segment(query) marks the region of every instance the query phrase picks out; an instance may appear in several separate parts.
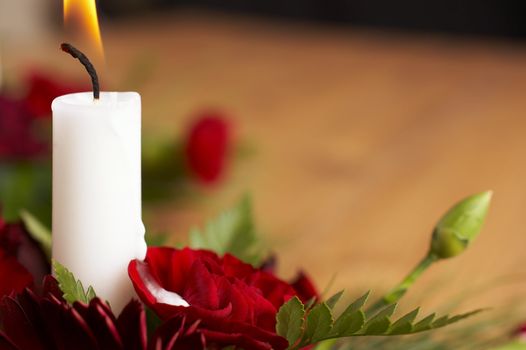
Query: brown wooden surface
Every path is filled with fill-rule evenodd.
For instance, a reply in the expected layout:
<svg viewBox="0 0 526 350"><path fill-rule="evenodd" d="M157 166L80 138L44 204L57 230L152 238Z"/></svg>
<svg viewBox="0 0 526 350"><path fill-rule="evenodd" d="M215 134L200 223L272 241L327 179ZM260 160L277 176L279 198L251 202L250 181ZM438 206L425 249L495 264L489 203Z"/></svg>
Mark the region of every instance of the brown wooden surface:
<svg viewBox="0 0 526 350"><path fill-rule="evenodd" d="M189 228L233 204L246 190L253 194L258 225L279 256L283 275L290 276L299 268L307 269L321 287L337 272L334 290L344 286L357 293L369 288L384 289L394 284L425 253L434 223L453 202L469 194L488 189L496 191L491 214L482 235L464 256L436 265L412 293L415 297L433 286L441 288L440 295L455 295L479 284L493 281L496 277L515 275L512 280L526 282L525 266L526 228L526 136L526 47L512 44L355 30L293 26L251 19L185 13L159 18L141 19L104 26L108 66L105 74L117 88L138 89L143 95L145 129L168 135L181 133L195 109L215 105L230 112L240 138L248 141L258 151L248 159L235 163L224 186L203 192L205 200L159 207L150 229L171 231L182 238ZM482 295L482 306L492 305L493 297L523 290L526 283L514 283ZM32 60L71 71L79 68L65 63L59 52ZM139 67L151 71L148 79L130 77L127 73Z"/></svg>

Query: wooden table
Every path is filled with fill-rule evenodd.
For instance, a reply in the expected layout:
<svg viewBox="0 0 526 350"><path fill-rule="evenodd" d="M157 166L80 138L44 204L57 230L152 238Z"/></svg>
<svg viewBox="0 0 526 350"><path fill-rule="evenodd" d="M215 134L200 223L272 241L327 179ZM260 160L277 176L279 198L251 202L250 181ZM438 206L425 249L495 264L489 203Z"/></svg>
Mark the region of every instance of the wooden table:
<svg viewBox="0 0 526 350"><path fill-rule="evenodd" d="M400 279L427 250L432 226L452 203L469 194L492 188L495 192L493 207L483 233L464 256L436 265L410 294L415 298L430 288L438 288L441 296L458 294L497 277L514 275L512 283L500 282L502 287L479 295L469 303L478 306L494 305L495 298L525 290L526 240L526 47L517 44L335 28L322 28L208 14L186 12L104 26L109 70L113 86L140 90L143 96L145 128L166 134L181 132L195 110L212 105L230 112L238 137L249 141L257 151L251 158L236 163L223 186L204 192L204 201L160 207L150 229L172 231L182 238L190 227L232 205L246 191L252 192L259 228L280 258L282 275L291 276L299 268L307 269L322 288L338 272L332 291L344 287L356 294L368 288L384 290ZM43 63L58 67L64 66L63 57L56 53L39 58ZM148 71L149 75L124 78L139 67Z"/></svg>

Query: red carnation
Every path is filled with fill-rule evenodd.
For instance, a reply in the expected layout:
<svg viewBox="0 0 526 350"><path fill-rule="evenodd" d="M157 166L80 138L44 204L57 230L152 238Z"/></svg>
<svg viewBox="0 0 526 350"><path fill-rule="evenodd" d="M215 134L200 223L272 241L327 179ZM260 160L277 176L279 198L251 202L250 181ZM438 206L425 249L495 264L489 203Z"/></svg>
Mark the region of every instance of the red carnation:
<svg viewBox="0 0 526 350"><path fill-rule="evenodd" d="M214 112L206 112L198 115L197 119L190 129L188 134L185 151L187 160L187 165L194 176L199 180L206 183L211 183L217 181L223 173L228 156L230 139L229 125L220 113Z"/></svg>
<svg viewBox="0 0 526 350"><path fill-rule="evenodd" d="M39 141L32 132L32 124L33 118L23 102L11 99L0 95L0 159L4 158L13 159L33 157L42 153L46 148L45 144Z"/></svg>
<svg viewBox="0 0 526 350"><path fill-rule="evenodd" d="M130 263L129 273L135 288L142 300L162 318L183 317L190 323L198 322L198 332L210 345L223 346L232 345L251 350L285 349L288 345L287 341L275 333L275 317L279 307L291 297L298 294L293 287L270 273L253 267L228 254L221 258L212 252L203 250L160 248L149 248L145 261L134 260ZM316 295L299 296L307 300Z"/></svg>
<svg viewBox="0 0 526 350"><path fill-rule="evenodd" d="M40 72L32 72L29 77L28 80L29 85L25 101L30 112L37 117L51 117L51 102L57 97L66 94L86 90L81 87L70 84L65 84L47 75Z"/></svg>
<svg viewBox="0 0 526 350"><path fill-rule="evenodd" d="M47 277L42 296L38 295L27 289L16 297L5 296L0 303L0 314L2 318L2 331L0 331L0 348L12 350L57 349L95 350L100 349L142 350L146 349L147 336L146 329L145 315L142 305L137 301L131 301L124 309L118 318L114 316L109 306L98 298L93 299L88 305L76 302L71 306L65 302L55 280L51 277Z"/></svg>

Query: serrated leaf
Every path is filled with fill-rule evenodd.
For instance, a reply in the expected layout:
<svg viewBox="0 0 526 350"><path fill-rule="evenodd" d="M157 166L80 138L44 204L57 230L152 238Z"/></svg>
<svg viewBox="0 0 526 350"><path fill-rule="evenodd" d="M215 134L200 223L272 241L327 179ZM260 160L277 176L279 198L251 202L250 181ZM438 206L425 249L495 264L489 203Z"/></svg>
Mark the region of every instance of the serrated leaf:
<svg viewBox="0 0 526 350"><path fill-rule="evenodd" d="M333 328L332 335L339 337L350 336L359 331L363 326L365 322L365 313L361 310L363 306L366 302L370 294L370 290L362 296L349 305L342 313L335 322Z"/></svg>
<svg viewBox="0 0 526 350"><path fill-rule="evenodd" d="M57 261L52 261L53 268L59 287L63 293L63 297L70 305L78 301L86 304L96 297L96 294L93 288L89 286L87 291L85 291L81 281L76 279L73 274L66 268Z"/></svg>
<svg viewBox="0 0 526 350"><path fill-rule="evenodd" d="M391 328L389 332L390 335L405 334L411 332L413 326L412 325L418 314L420 310L421 309L417 308L400 318L391 325Z"/></svg>
<svg viewBox="0 0 526 350"><path fill-rule="evenodd" d="M336 337L346 337L351 336L355 334L362 329L365 322L365 313L361 310L351 312L343 313L336 321L333 327L332 331L331 336Z"/></svg>
<svg viewBox="0 0 526 350"><path fill-rule="evenodd" d="M432 323L436 315L435 313L434 313L427 316L423 319L417 323L413 326L413 332L418 332L430 329L432 325Z"/></svg>
<svg viewBox="0 0 526 350"><path fill-rule="evenodd" d="M303 338L308 344L314 343L327 337L331 330L333 322L332 314L330 309L325 303L321 303L314 306L307 316L305 326L305 330Z"/></svg>
<svg viewBox="0 0 526 350"><path fill-rule="evenodd" d="M33 239L38 242L40 246L48 258L52 257L51 256L51 252L52 242L51 231L43 224L33 215L29 212L25 210L20 211L20 216L28 232Z"/></svg>
<svg viewBox="0 0 526 350"><path fill-rule="evenodd" d="M334 309L335 305L337 304L344 292L344 290L342 290L332 296L325 302L327 305L331 310Z"/></svg>
<svg viewBox="0 0 526 350"><path fill-rule="evenodd" d="M96 298L96 294L93 287L91 286L89 286L87 291L86 294L86 298L88 302L95 298Z"/></svg>
<svg viewBox="0 0 526 350"><path fill-rule="evenodd" d="M305 311L303 303L299 299L298 297L294 297L281 306L277 314L276 319L277 320L276 329L277 334L288 340L290 346L293 346L301 337L304 329L305 317Z"/></svg>
<svg viewBox="0 0 526 350"><path fill-rule="evenodd" d="M391 304L383 309L376 315L366 322L363 329L360 333L364 335L380 335L385 333L389 328L391 324L390 318L394 312L398 304Z"/></svg>
<svg viewBox="0 0 526 350"><path fill-rule="evenodd" d="M433 321L432 326L432 328L437 328L442 327L448 324L449 316L447 315L445 315Z"/></svg>
<svg viewBox="0 0 526 350"><path fill-rule="evenodd" d="M370 293L370 290L363 295L354 301L346 308L342 314L342 316L347 313L352 313L362 309L369 297Z"/></svg>
<svg viewBox="0 0 526 350"><path fill-rule="evenodd" d="M383 335L389 328L391 324L391 320L387 317L383 317L383 318L378 319L368 324L363 332L360 332L364 335Z"/></svg>
<svg viewBox="0 0 526 350"><path fill-rule="evenodd" d="M486 309L478 309L476 310L462 314L456 315L448 319L447 325L454 323L472 316L484 311Z"/></svg>
<svg viewBox="0 0 526 350"><path fill-rule="evenodd" d="M195 228L191 231L189 246L195 249L206 249L211 250L220 255L229 253L250 264L257 265L261 263L261 252L260 241L257 235L253 220L251 204L249 197L244 197L236 207L223 213L206 225L204 230L200 230Z"/></svg>
<svg viewBox="0 0 526 350"><path fill-rule="evenodd" d="M473 315L481 311L479 310L451 317L443 316L435 320L435 314L430 315L415 323L420 308L413 310L394 322L391 318L397 307L396 302L385 307L366 322L366 317L364 309L369 293L366 293L348 306L334 322L331 308L326 302L315 305L309 313L305 312L304 305L296 297L283 306L280 312L277 329L278 333L288 339L290 345L288 350L297 350L309 345L313 345L318 342L332 340L326 343L329 348L337 339L355 336L384 336L412 334L446 326L452 323ZM341 297L341 292L339 292L329 299L332 307Z"/></svg>
<svg viewBox="0 0 526 350"><path fill-rule="evenodd" d="M306 312L310 310L315 304L317 300L317 297L312 297L304 304L305 310Z"/></svg>

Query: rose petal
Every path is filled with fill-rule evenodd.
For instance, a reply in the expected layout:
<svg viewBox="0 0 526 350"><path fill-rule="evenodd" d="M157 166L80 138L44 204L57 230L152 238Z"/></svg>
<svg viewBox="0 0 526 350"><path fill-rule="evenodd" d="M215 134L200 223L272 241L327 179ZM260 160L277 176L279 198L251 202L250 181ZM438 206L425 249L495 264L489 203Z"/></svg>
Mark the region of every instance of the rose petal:
<svg viewBox="0 0 526 350"><path fill-rule="evenodd" d="M150 304L160 303L175 306L189 307L189 303L176 293L171 292L163 288L159 283L152 275L148 264L134 259L129 266L129 273L132 280L139 281L141 283L140 287L136 289L140 296L148 300Z"/></svg>

